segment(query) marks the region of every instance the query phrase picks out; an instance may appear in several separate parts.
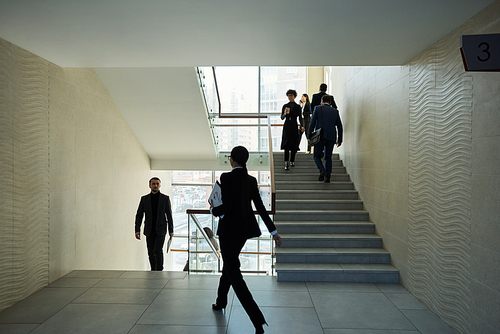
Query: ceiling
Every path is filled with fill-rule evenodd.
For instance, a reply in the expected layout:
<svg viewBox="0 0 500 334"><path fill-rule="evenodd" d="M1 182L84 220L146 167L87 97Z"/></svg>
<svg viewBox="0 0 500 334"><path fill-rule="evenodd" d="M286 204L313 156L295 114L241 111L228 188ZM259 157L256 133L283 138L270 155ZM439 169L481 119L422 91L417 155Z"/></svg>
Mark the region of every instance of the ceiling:
<svg viewBox="0 0 500 334"><path fill-rule="evenodd" d="M196 71L195 67L180 67L142 68L94 68L113 98L116 104L138 138L154 165L157 161L180 160L216 160L216 152Z"/></svg>
<svg viewBox="0 0 500 334"><path fill-rule="evenodd" d="M94 67L98 74L152 160L183 160L193 156L203 159L216 159L194 66L248 65L275 66L334 66L403 65L494 0L318 0L314 1L294 0L254 0L246 1L224 0L141 0L0 0L0 37L62 67ZM196 137L196 144L189 140L179 140L187 136Z"/></svg>

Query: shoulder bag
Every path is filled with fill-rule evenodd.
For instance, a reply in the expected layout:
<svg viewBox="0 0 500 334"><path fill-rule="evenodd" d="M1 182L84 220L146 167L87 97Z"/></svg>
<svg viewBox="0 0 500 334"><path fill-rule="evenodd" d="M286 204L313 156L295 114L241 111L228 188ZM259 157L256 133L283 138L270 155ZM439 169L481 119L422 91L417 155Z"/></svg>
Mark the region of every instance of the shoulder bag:
<svg viewBox="0 0 500 334"><path fill-rule="evenodd" d="M310 137L310 144L312 145L316 145L321 141L322 137L322 128L318 128L313 132L312 133ZM323 125L322 108L323 107L320 107L321 117L321 125Z"/></svg>

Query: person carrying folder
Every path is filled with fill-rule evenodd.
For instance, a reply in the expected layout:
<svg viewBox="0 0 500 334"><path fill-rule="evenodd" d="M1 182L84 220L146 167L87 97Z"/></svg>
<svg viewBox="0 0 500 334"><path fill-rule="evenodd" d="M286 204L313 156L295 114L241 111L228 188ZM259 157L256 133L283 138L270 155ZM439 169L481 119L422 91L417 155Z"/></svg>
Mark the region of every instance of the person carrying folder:
<svg viewBox="0 0 500 334"><path fill-rule="evenodd" d="M255 207L271 234L277 247L281 247L281 238L277 233L276 227L267 212L262 202L256 180L253 176L249 175L246 166L249 155L248 150L242 146L237 146L231 151L230 162L233 168L231 172L221 174L220 181L222 197L222 204L214 208L211 200L211 213L215 216L219 217L223 216L219 221L217 233L219 239L223 263L222 275L219 282L216 303L211 306L215 310L221 310L226 307L228 293L231 286L258 333L264 333L263 325L267 323L262 313L249 290L240 271L239 255L247 239L261 236L261 231L254 214L251 203L253 201Z"/></svg>

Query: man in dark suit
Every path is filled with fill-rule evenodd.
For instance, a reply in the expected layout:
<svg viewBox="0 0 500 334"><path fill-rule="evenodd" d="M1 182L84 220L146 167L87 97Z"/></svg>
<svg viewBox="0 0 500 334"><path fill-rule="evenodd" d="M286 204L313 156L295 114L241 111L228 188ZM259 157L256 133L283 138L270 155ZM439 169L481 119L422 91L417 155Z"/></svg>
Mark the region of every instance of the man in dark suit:
<svg viewBox="0 0 500 334"><path fill-rule="evenodd" d="M330 183L331 172L332 168L332 160L331 160L333 149L336 143L338 148L342 145L343 131L342 123L337 109L330 106L331 97L325 94L322 98L322 105L315 107L308 131L308 137L309 139L313 131L320 128L322 129L322 139L318 144L314 146L314 153L313 158L320 172L319 181L323 181L326 183ZM321 159L324 155L325 159L325 166L323 166Z"/></svg>
<svg viewBox="0 0 500 334"><path fill-rule="evenodd" d="M220 180L222 199L222 205L210 208L213 215L221 217L217 233L219 237L221 252L224 263L218 289L216 304L212 304L213 310L220 310L225 308L227 304L227 296L231 285L241 304L249 316L258 334L264 332L262 326L267 322L247 287L240 270L239 255L247 239L260 236L261 232L251 205L252 200L256 209L266 225L276 243L277 248L281 246L281 238L277 233L275 225L269 216L262 202L255 178L249 175L246 166L249 155L248 150L240 145L231 150L230 162L233 169L230 173L222 173Z"/></svg>
<svg viewBox="0 0 500 334"><path fill-rule="evenodd" d="M313 95L310 107L311 112L314 112L314 108L319 105L321 105L322 97L328 93L326 93L327 87L326 83L322 83L319 88L320 92ZM337 106L333 97L334 96L331 96L332 102L330 103L333 108L337 109Z"/></svg>
<svg viewBox="0 0 500 334"><path fill-rule="evenodd" d="M141 197L135 220L135 235L136 239L140 240L140 230L144 214L145 215L144 228L144 234L146 238L149 259L152 271L162 271L164 259L163 256L163 247L168 227L170 239L173 237L173 223L170 199L167 195L160 193L161 182L159 178L154 177L149 180L149 186L151 190L150 194Z"/></svg>

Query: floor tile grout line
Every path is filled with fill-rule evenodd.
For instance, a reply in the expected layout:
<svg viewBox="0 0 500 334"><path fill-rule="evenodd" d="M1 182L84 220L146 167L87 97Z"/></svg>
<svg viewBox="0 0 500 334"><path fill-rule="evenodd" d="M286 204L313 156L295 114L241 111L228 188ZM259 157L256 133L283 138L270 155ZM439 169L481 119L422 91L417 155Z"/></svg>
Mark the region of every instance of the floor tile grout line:
<svg viewBox="0 0 500 334"><path fill-rule="evenodd" d="M310 298L313 306L314 312L316 315L318 322L321 327L321 329L323 333L325 332L325 328L324 328L320 318L313 299L311 295L311 291L308 284L310 282L305 282L306 288L308 292Z"/></svg>
<svg viewBox="0 0 500 334"><path fill-rule="evenodd" d="M129 332L137 325L139 325L138 322L144 315L148 310L154 302L162 292L163 291L163 287L157 294L155 298L151 300L151 301L141 314L139 316L127 333L131 333ZM170 282L170 278L167 283L166 283L164 287ZM142 305L144 305L143 303Z"/></svg>
<svg viewBox="0 0 500 334"><path fill-rule="evenodd" d="M384 296L388 299L391 304L394 305L394 306L403 317L408 320L409 323L414 327L415 331L419 331L417 332L421 333L416 326L402 311L402 309L401 309L387 296L385 292L382 292Z"/></svg>
<svg viewBox="0 0 500 334"><path fill-rule="evenodd" d="M234 300L236 297L236 295L233 290L233 294L231 298L231 302L230 304L231 306L227 320L226 324L225 328L226 327L225 333L227 334L229 330L229 326L231 318L233 312L234 304Z"/></svg>
<svg viewBox="0 0 500 334"><path fill-rule="evenodd" d="M73 299L60 308L49 317L46 319L31 331L30 332L34 331L37 328L41 326L55 316L60 312L71 304L78 298L85 293L90 289L90 287L88 288L84 287L85 291L84 291ZM45 289L49 289L46 287L44 287L41 291ZM58 287L52 289L59 289L63 287L56 288Z"/></svg>

